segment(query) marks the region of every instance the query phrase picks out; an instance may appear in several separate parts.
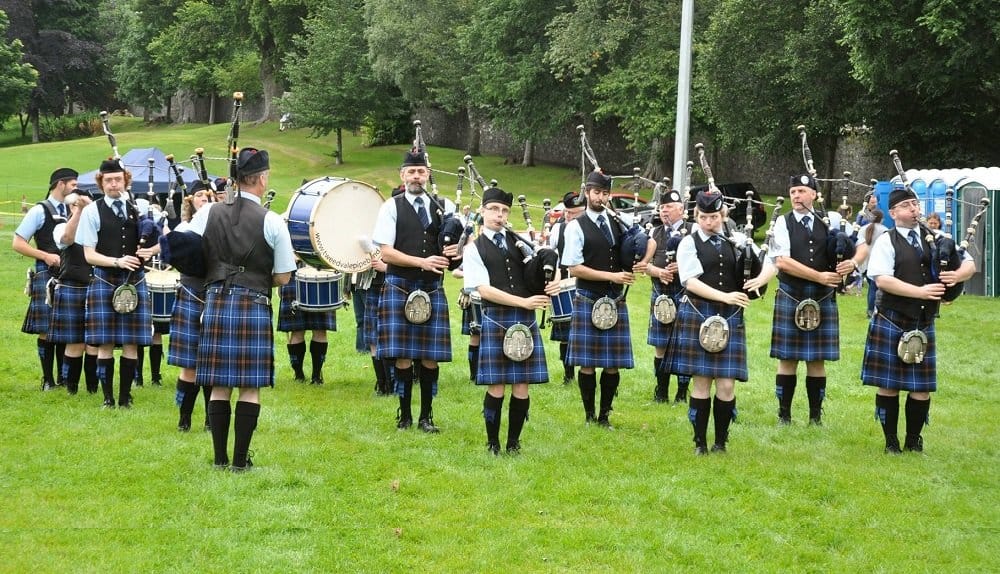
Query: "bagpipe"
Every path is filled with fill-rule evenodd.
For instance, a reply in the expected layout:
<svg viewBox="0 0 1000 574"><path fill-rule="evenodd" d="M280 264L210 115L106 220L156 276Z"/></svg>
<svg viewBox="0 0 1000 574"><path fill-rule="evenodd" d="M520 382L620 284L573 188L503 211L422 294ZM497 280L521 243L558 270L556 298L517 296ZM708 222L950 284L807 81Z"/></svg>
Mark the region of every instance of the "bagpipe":
<svg viewBox="0 0 1000 574"><path fill-rule="evenodd" d="M748 189L745 200L747 203L746 236L744 241L739 241L732 234L728 227L724 226L726 239L732 243L735 249L737 262L737 269L742 271L744 283L758 276L763 269L766 258L764 250L756 250L752 237L753 191ZM706 177L709 191L722 195L715 182L713 173L706 156L703 144L697 143L695 147L698 153L700 165ZM759 289L743 289L744 293L752 300L762 297L766 291L766 285ZM780 210L780 204L776 211Z"/></svg>
<svg viewBox="0 0 1000 574"><path fill-rule="evenodd" d="M991 201L986 197L981 198L979 209L972 218L961 243L956 243L952 236L954 200L955 190L950 186L946 189L945 206L945 222L941 233L936 233L926 226L925 218L919 222L920 232L930 247L931 257L931 276L933 281L938 281L942 272L955 271L961 267L966 253L974 238L982 218L988 210ZM889 152L902 184L908 190L913 191L904 170L897 150L893 149ZM964 291L964 282L958 282L946 287L941 299L947 302L954 301Z"/></svg>
<svg viewBox="0 0 1000 574"><path fill-rule="evenodd" d="M857 230L850 235L842 221L840 226L836 227L831 226L830 219L824 205L824 201L817 182L817 199L811 212L815 221L822 221L827 230L826 253L829 264L827 271L836 271L837 264L849 258L853 258L856 253ZM811 150L808 143L805 125L799 125L797 129L799 130L803 160L807 172L816 181L817 171L814 165Z"/></svg>
<svg viewBox="0 0 1000 574"><path fill-rule="evenodd" d="M618 212L610 205L604 205L610 217L618 226L621 232L618 248L619 261L623 269L630 271L634 266L645 258L649 249L649 236L643 228L634 221L630 224L626 223ZM589 143L584 126L578 124L577 129L579 133L582 153L581 158L581 196L586 197L587 162L591 163L593 171L604 173L597 160L592 148ZM632 181L636 181L638 173L634 172ZM629 287L625 287L625 295ZM635 195L639 194L636 189Z"/></svg>
<svg viewBox="0 0 1000 574"><path fill-rule="evenodd" d="M430 190L427 194L429 202L433 205L441 221L437 239L439 250L443 251L447 247L460 243L463 239L465 227L455 212L447 210L445 204L439 198L437 185L427 149L422 133L421 120L414 120L415 134L413 142L413 150L424 157L429 173ZM450 259L449 269L453 270L461 264L460 255ZM461 192L461 178L456 196L460 198Z"/></svg>

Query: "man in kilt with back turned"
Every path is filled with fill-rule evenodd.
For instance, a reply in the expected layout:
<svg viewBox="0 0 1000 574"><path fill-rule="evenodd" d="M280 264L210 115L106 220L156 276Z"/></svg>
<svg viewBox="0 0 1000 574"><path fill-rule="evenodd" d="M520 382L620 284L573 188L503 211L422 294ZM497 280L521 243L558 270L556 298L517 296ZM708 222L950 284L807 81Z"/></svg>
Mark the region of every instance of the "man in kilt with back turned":
<svg viewBox="0 0 1000 574"><path fill-rule="evenodd" d="M399 399L397 429L409 429L412 425L411 397L414 378L413 360L420 361L421 407L417 426L426 433L440 432L433 422L432 401L437 392L439 376L438 362L450 362L452 357L448 306L442 278L450 263L449 258L457 254L457 244L441 249L438 239L444 213L424 189L431 175L423 153L407 152L400 170L400 176L406 191L387 200L380 209L373 233L373 241L381 247L383 261L388 265L378 314L378 357L395 359L395 389Z"/></svg>
<svg viewBox="0 0 1000 574"><path fill-rule="evenodd" d="M586 210L586 199L578 192L570 192L563 196L563 215L552 227L549 237L549 246L553 248L561 255L565 250L565 230L567 225ZM563 384L569 384L575 380L575 366L567 361L567 357L570 337L571 316L570 320L552 321L550 340L559 341L560 359L564 369ZM561 276L565 278L570 274L567 267L560 265Z"/></svg>

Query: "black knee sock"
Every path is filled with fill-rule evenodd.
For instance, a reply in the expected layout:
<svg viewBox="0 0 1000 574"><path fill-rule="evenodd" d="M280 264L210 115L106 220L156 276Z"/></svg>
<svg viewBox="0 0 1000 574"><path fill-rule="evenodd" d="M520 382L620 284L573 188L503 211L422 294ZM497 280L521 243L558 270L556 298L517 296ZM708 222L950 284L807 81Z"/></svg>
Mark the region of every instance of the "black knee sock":
<svg viewBox="0 0 1000 574"><path fill-rule="evenodd" d="M677 389L674 400L676 402L686 402L687 398L688 389L690 381L690 376L686 375L677 374ZM665 367L664 368L669 371L669 368Z"/></svg>
<svg viewBox="0 0 1000 574"><path fill-rule="evenodd" d="M669 370L663 368L663 358L658 358L654 357L654 375L656 382L654 393L654 399L660 401L664 401L668 399L669 395L669 385L670 375Z"/></svg>
<svg viewBox="0 0 1000 574"><path fill-rule="evenodd" d="M143 372L145 356L145 346L137 346L137 356L134 360L133 376L136 386L143 386Z"/></svg>
<svg viewBox="0 0 1000 574"><path fill-rule="evenodd" d="M237 401L235 410L234 431L234 446L232 466L236 468L243 468L247 467L249 448L258 419L261 408L259 404L242 401Z"/></svg>
<svg viewBox="0 0 1000 574"><path fill-rule="evenodd" d="M906 430L906 437L905 442L907 446L913 446L920 436L924 425L928 422L930 399L924 400L918 400L913 398L911 394L908 394L905 404Z"/></svg>
<svg viewBox="0 0 1000 574"><path fill-rule="evenodd" d="M208 404L208 414L210 422L214 454L214 464L219 465L229 465L228 448L228 438L231 419L231 406L229 400L210 400Z"/></svg>
<svg viewBox="0 0 1000 574"><path fill-rule="evenodd" d="M312 341L310 343L309 350L312 363L312 373L311 378L313 382L323 382L322 368L325 362L329 343Z"/></svg>
<svg viewBox="0 0 1000 574"><path fill-rule="evenodd" d="M96 359L96 375L100 384L105 400L109 401L113 404L115 399L113 386L115 362L113 358Z"/></svg>
<svg viewBox="0 0 1000 574"><path fill-rule="evenodd" d="M474 381L477 379L478 371L479 349L480 349L479 345L474 345L470 344L468 347L468 359L470 371L470 380Z"/></svg>
<svg viewBox="0 0 1000 574"><path fill-rule="evenodd" d="M822 405L825 398L827 379L825 376L820 377L806 376L805 379L811 419L819 419L822 411Z"/></svg>
<svg viewBox="0 0 1000 574"><path fill-rule="evenodd" d="M97 354L85 354L83 371L88 393L96 393L98 389L99 383L97 375Z"/></svg>
<svg viewBox="0 0 1000 574"><path fill-rule="evenodd" d="M64 357L63 378L68 392L75 394L78 390L84 360L82 356L80 357Z"/></svg>
<svg viewBox="0 0 1000 574"><path fill-rule="evenodd" d="M210 429L210 419L208 409L209 404L212 391L212 386L208 385L203 385L205 386L201 386L201 391L203 399L205 414L205 427Z"/></svg>
<svg viewBox="0 0 1000 574"><path fill-rule="evenodd" d="M177 383L177 389L181 396L181 402L179 406L179 421L178 426L186 429L190 429L192 415L199 391L198 387L195 383L186 381L178 378Z"/></svg>
<svg viewBox="0 0 1000 574"><path fill-rule="evenodd" d="M595 419L595 400L597 381L597 377L596 372L592 373L585 373L581 371L578 377L578 382L582 401L587 421Z"/></svg>
<svg viewBox="0 0 1000 574"><path fill-rule="evenodd" d="M387 374L386 374L384 362L373 355L372 354L371 359L373 370L376 378L375 387L376 394L385 394L384 390L387 388Z"/></svg>
<svg viewBox="0 0 1000 574"><path fill-rule="evenodd" d="M509 422L506 448L509 450L519 449L520 445L519 440L525 421L528 420L528 415L530 404L530 397L520 398L512 396L509 405Z"/></svg>
<svg viewBox="0 0 1000 574"><path fill-rule="evenodd" d="M54 343L53 348L55 363L55 373L57 384L63 384L64 378L65 378L63 372L64 358L66 343Z"/></svg>
<svg viewBox="0 0 1000 574"><path fill-rule="evenodd" d="M711 399L707 398L697 398L691 397L689 401L689 420L692 424L694 433L694 440L696 447L706 448L707 444L707 430L711 407Z"/></svg>
<svg viewBox="0 0 1000 574"><path fill-rule="evenodd" d="M573 379L575 376L575 367L567 362L568 351L568 342L560 342L560 359L564 368L564 379Z"/></svg>
<svg viewBox="0 0 1000 574"><path fill-rule="evenodd" d="M290 365L293 369L296 380L304 380L303 364L306 350L306 345L304 341L303 342L292 344L287 344L286 346L289 356Z"/></svg>
<svg viewBox="0 0 1000 574"><path fill-rule="evenodd" d="M779 418L784 421L790 420L791 414L791 407L797 384L797 379L795 374L788 375L776 374L775 379L775 394L779 404Z"/></svg>
<svg viewBox="0 0 1000 574"><path fill-rule="evenodd" d="M163 344L154 344L150 346L149 352L151 377L153 383L159 383L161 379L161 368L163 353Z"/></svg>
<svg viewBox="0 0 1000 574"><path fill-rule="evenodd" d="M899 448L898 433L899 403L898 395L893 396L875 395L875 402L876 407L875 416L882 426L885 438L886 448Z"/></svg>
<svg viewBox="0 0 1000 574"><path fill-rule="evenodd" d="M403 368L395 367L395 392L399 398L399 411L398 418L401 420L412 420L412 412L411 405L412 399L413 371L412 367L408 368Z"/></svg>
<svg viewBox="0 0 1000 574"><path fill-rule="evenodd" d="M54 351L53 345L46 340L39 338L37 341L37 350L40 361L42 374L44 382L55 383L53 371Z"/></svg>
<svg viewBox="0 0 1000 574"><path fill-rule="evenodd" d="M120 379L119 384L119 406L126 406L132 403L131 390L132 382L136 375L137 369L137 363L136 359L132 359L121 357L119 360L119 375Z"/></svg>
<svg viewBox="0 0 1000 574"><path fill-rule="evenodd" d="M612 410L613 403L620 381L620 374L617 372L612 374L605 370L601 372L600 381L600 385L601 389L599 419L606 419L608 415Z"/></svg>
<svg viewBox="0 0 1000 574"><path fill-rule="evenodd" d="M735 407L736 403L735 398L730 401L723 401L716 396L714 399L713 410L715 433L715 439L714 444L724 447L728 440L730 423L735 419Z"/></svg>
<svg viewBox="0 0 1000 574"><path fill-rule="evenodd" d="M489 445L499 447L499 434L501 414L504 397L495 397L486 392L483 404L483 413L488 443Z"/></svg>
<svg viewBox="0 0 1000 574"><path fill-rule="evenodd" d="M440 369L423 367L419 375L421 395L421 404L419 420L432 419L433 413L432 409L433 399L437 392L437 387Z"/></svg>

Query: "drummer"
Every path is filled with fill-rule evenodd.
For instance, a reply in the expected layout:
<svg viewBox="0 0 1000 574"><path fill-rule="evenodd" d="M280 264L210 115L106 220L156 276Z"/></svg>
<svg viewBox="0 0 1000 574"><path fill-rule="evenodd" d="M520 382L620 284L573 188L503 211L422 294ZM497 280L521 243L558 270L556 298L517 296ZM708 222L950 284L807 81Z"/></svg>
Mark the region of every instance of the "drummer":
<svg viewBox="0 0 1000 574"><path fill-rule="evenodd" d="M483 233L468 250L469 256L465 261L466 271L464 284L466 289L477 289L483 299L483 353L476 383L480 385L488 385L483 404L488 451L497 456L500 452L499 431L506 384L512 385L506 448L507 454L517 454L521 450L520 435L530 407L529 384L549 382L542 342L536 320L536 310L546 307L550 301L549 296L559 294L561 276L557 274L545 287L545 293L531 293L526 268L519 255L511 255L516 236L504 231L514 196L496 187L483 191ZM520 347L511 343L518 336L528 342Z"/></svg>
<svg viewBox="0 0 1000 574"><path fill-rule="evenodd" d="M426 187L430 174L424 154L408 152L399 171L405 189L404 193L386 201L380 209L373 234L373 241L381 247L383 259L388 265L378 318L378 356L395 358L396 393L399 397L397 429L407 429L412 426L411 393L414 380L413 361L420 361L421 408L417 426L426 433L440 432L433 422L432 404L439 378L438 363L452 360L448 306L442 280L443 273L450 267L449 257L457 256L458 246L452 245L440 250L438 240L443 214L437 202L428 198Z"/></svg>
<svg viewBox="0 0 1000 574"><path fill-rule="evenodd" d="M564 196L562 202L564 207L563 214L552 227L548 239L548 244L561 255L565 249L565 236L563 232L567 224L574 220L586 210L586 198L577 192L570 192ZM575 379L575 367L567 361L567 354L570 336L570 321L553 321L550 340L559 341L559 356L564 368L563 384L571 384ZM560 265L561 276L565 278L570 275L567 267Z"/></svg>
<svg viewBox="0 0 1000 574"><path fill-rule="evenodd" d="M336 310L306 311L299 307L297 288L295 280L296 272L293 271L291 280L280 288L280 303L277 330L288 334L288 342L286 346L289 356L289 360L294 372L294 381L305 382L304 361L306 352L305 331L311 331L309 350L311 361L311 371L310 384L315 385L322 385L324 381L322 369L326 359L328 347L327 331L337 331ZM304 264L299 260L299 270L303 270Z"/></svg>

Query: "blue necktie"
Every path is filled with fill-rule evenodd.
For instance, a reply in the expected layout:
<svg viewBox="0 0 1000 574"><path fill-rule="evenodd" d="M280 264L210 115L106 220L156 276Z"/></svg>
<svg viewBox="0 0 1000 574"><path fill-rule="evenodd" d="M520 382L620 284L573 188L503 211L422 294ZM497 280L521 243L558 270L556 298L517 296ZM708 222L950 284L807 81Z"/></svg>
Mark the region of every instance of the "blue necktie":
<svg viewBox="0 0 1000 574"><path fill-rule="evenodd" d="M614 240L610 229L604 216L605 215L599 215L597 219L598 224L600 230L607 240L610 245L614 245Z"/></svg>
<svg viewBox="0 0 1000 574"><path fill-rule="evenodd" d="M414 204L417 209L417 215L421 222L424 229L428 228L430 224L430 220L427 212L424 206L423 200L420 196L414 199Z"/></svg>
<svg viewBox="0 0 1000 574"><path fill-rule="evenodd" d="M709 238L710 242L717 251L721 252L721 239L719 235L714 235Z"/></svg>
<svg viewBox="0 0 1000 574"><path fill-rule="evenodd" d="M57 209L60 216L64 218L66 217L65 205L61 203L57 205Z"/></svg>
<svg viewBox="0 0 1000 574"><path fill-rule="evenodd" d="M916 230L909 230L909 239L910 243L916 250L919 256L923 256L923 250Z"/></svg>
<svg viewBox="0 0 1000 574"><path fill-rule="evenodd" d="M498 232L494 234L493 240L495 244L502 252L506 253L507 249L505 240L502 234Z"/></svg>
<svg viewBox="0 0 1000 574"><path fill-rule="evenodd" d="M126 218L123 208L123 202L120 200L114 200L113 205L115 209L116 214L120 220L125 220Z"/></svg>
<svg viewBox="0 0 1000 574"><path fill-rule="evenodd" d="M804 227L811 232L812 228L812 219L809 215L802 217L801 222Z"/></svg>

